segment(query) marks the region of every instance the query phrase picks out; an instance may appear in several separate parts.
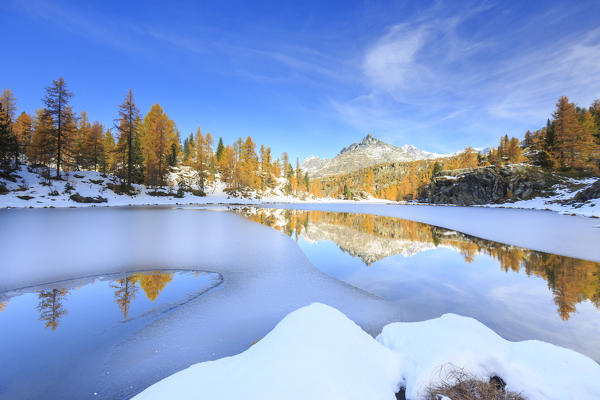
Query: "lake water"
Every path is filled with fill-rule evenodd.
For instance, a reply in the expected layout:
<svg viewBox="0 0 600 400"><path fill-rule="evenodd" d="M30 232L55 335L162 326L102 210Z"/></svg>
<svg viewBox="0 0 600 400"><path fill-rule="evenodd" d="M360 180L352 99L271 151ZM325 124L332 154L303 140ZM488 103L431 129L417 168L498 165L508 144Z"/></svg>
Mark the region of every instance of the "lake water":
<svg viewBox="0 0 600 400"><path fill-rule="evenodd" d="M448 312L474 317L510 340L538 339L565 346L600 361L600 263L543 253L482 239L430 225L395 218L346 213L239 207L231 207L229 211L270 228L265 228L227 213L184 207L60 210L0 210L0 238L4 244L0 285L11 289L0 294L0 398L123 398L127 398L156 381L191 364L238 353L266 334L285 313L316 300L341 308L372 334L392 320L415 321L434 318ZM88 271L111 271L98 276ZM20 286L13 282L38 282ZM292 238L295 244L274 229Z"/></svg>
<svg viewBox="0 0 600 400"><path fill-rule="evenodd" d="M329 275L394 303L402 310L405 321L418 321L437 317L445 313L454 313L476 318L509 340L543 340L576 350L600 361L600 263L539 252L478 238L435 226L402 219L361 214L240 207L236 212L255 221L281 231L293 238L315 266Z"/></svg>
<svg viewBox="0 0 600 400"><path fill-rule="evenodd" d="M103 351L131 338L139 330L173 310L195 299L221 283L221 275L214 273L189 271L155 270L142 272L113 274L58 282L36 287L31 287L0 294L0 357L3 367L0 376L0 398L32 398L61 393L61 376L85 370L85 364L94 359L96 350ZM86 376L81 376L82 381L88 380Z"/></svg>

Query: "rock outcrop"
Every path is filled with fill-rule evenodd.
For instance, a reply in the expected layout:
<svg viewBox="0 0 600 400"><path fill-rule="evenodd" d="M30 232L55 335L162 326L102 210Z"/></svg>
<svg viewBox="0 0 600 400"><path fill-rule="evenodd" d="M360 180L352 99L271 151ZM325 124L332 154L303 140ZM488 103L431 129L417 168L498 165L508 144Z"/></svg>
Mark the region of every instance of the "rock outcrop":
<svg viewBox="0 0 600 400"><path fill-rule="evenodd" d="M501 203L507 201L525 200L542 195L549 195L550 188L559 181L557 177L537 167L518 165L497 167L486 167L448 171L440 171L433 179L431 183L422 189L419 196L421 201L436 204L472 205L494 203Z"/></svg>
<svg viewBox="0 0 600 400"><path fill-rule="evenodd" d="M600 199L600 179L594 183L590 186L583 190L578 193L573 199L576 202L585 202L594 199Z"/></svg>

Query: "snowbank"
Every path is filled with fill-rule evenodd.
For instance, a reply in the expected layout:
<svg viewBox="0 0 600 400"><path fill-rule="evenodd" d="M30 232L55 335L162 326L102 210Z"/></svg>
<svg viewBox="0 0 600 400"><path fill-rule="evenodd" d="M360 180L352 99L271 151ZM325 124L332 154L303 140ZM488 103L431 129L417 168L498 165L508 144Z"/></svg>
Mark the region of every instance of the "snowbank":
<svg viewBox="0 0 600 400"><path fill-rule="evenodd" d="M133 399L148 400L172 398L183 399L261 399L393 399L400 386L406 385L408 399L420 398L425 387L439 379L440 366L451 363L485 379L497 374L507 382L507 389L520 392L528 399L595 399L600 397L600 366L590 359L573 351L538 341L508 342L474 319L448 314L436 319L413 323L393 323L386 326L376 340L363 331L340 312L324 304L313 304L290 313L267 335L243 353L215 361L199 363L166 378L148 388Z"/></svg>
<svg viewBox="0 0 600 400"><path fill-rule="evenodd" d="M326 198L311 198L302 199L284 193L285 179L280 178L275 188L259 193L255 191L246 192L246 197L233 197L226 192L226 185L218 179L205 187L206 196L198 196L186 190L181 198L176 196L179 187L177 183L182 177L184 182L191 182L195 173L188 167L176 168L165 178L169 186L156 189L137 184L132 185L136 195L120 194L110 189L109 185L118 185L118 178L95 171L75 171L62 173L62 180L47 180L24 165L12 175L14 181L0 177L0 187L5 187L8 192L0 191L0 207L7 208L87 207L164 205L205 204L229 204L233 203L256 204L267 202L285 202L290 203L303 202L307 200L321 202L353 202ZM100 196L103 200L98 203L83 203L75 201L70 196L75 194L93 198ZM384 203L388 200L372 199L366 201ZM53 169L50 174L54 176Z"/></svg>
<svg viewBox="0 0 600 400"><path fill-rule="evenodd" d="M590 186L600 179L594 178L577 179L569 178L566 184L562 183L554 186L553 189L556 194L548 197L538 197L531 199L512 202L507 202L500 204L489 204L482 207L495 207L514 208L544 210L555 211L564 214L572 214L590 217L600 217L600 199L592 199L584 203L571 201L577 194Z"/></svg>
<svg viewBox="0 0 600 400"><path fill-rule="evenodd" d="M286 399L290 400L325 399L393 399L398 388L400 373L400 362L393 352L380 345L369 335L340 312L322 304L314 304L290 313L267 335L243 353L215 361L196 364L153 385L134 398L138 400L161 399Z"/></svg>
<svg viewBox="0 0 600 400"><path fill-rule="evenodd" d="M491 376L500 376L507 384L506 389L521 393L526 399L600 399L600 366L591 359L573 351L544 342L532 340L519 342L511 342L504 339L475 319L451 314L445 314L439 318L415 323L393 323L384 327L377 340L385 346L397 352L402 363L408 398L417 398L424 393L426 387L444 378L444 366L461 368L487 381Z"/></svg>

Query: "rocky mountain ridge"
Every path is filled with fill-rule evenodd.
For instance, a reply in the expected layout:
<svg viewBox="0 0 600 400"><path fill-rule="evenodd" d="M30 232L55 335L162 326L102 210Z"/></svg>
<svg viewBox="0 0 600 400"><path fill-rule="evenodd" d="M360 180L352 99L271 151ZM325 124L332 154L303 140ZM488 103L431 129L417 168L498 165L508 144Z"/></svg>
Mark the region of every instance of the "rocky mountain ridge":
<svg viewBox="0 0 600 400"><path fill-rule="evenodd" d="M394 162L402 162L440 158L450 156L425 151L408 144L401 147L397 147L384 142L368 134L361 142L355 143L343 148L337 156L331 159L324 158L322 159L316 156L311 156L304 160L300 166L312 179L333 175L343 174L363 168L380 164Z"/></svg>

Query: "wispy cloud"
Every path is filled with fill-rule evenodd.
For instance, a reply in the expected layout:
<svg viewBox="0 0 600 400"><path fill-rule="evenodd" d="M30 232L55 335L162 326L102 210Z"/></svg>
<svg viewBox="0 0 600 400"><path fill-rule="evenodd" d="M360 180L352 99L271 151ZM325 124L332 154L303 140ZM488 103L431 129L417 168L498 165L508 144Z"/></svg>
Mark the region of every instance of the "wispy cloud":
<svg viewBox="0 0 600 400"><path fill-rule="evenodd" d="M513 30L473 29L473 22L480 25L483 19L491 25L501 27L505 22L496 9L489 13L492 3L468 10L452 8L448 3L438 2L434 7L410 16L387 29L365 49L360 67L363 77L363 91L350 100L333 102L333 106L343 120L362 130L380 129L390 135L395 128L398 141L410 140L406 127L420 131L430 139L440 138L450 133L467 138L473 135L472 129L480 129L482 116L488 119L489 128L479 135L487 135L491 144L500 130L534 124L548 116L556 99L561 95L569 95L586 105L600 93L600 29L565 32L555 38L544 38L529 42L523 38L534 37L535 30L550 23L562 26L569 14L552 9L529 20L526 27ZM523 132L510 132L519 136Z"/></svg>

